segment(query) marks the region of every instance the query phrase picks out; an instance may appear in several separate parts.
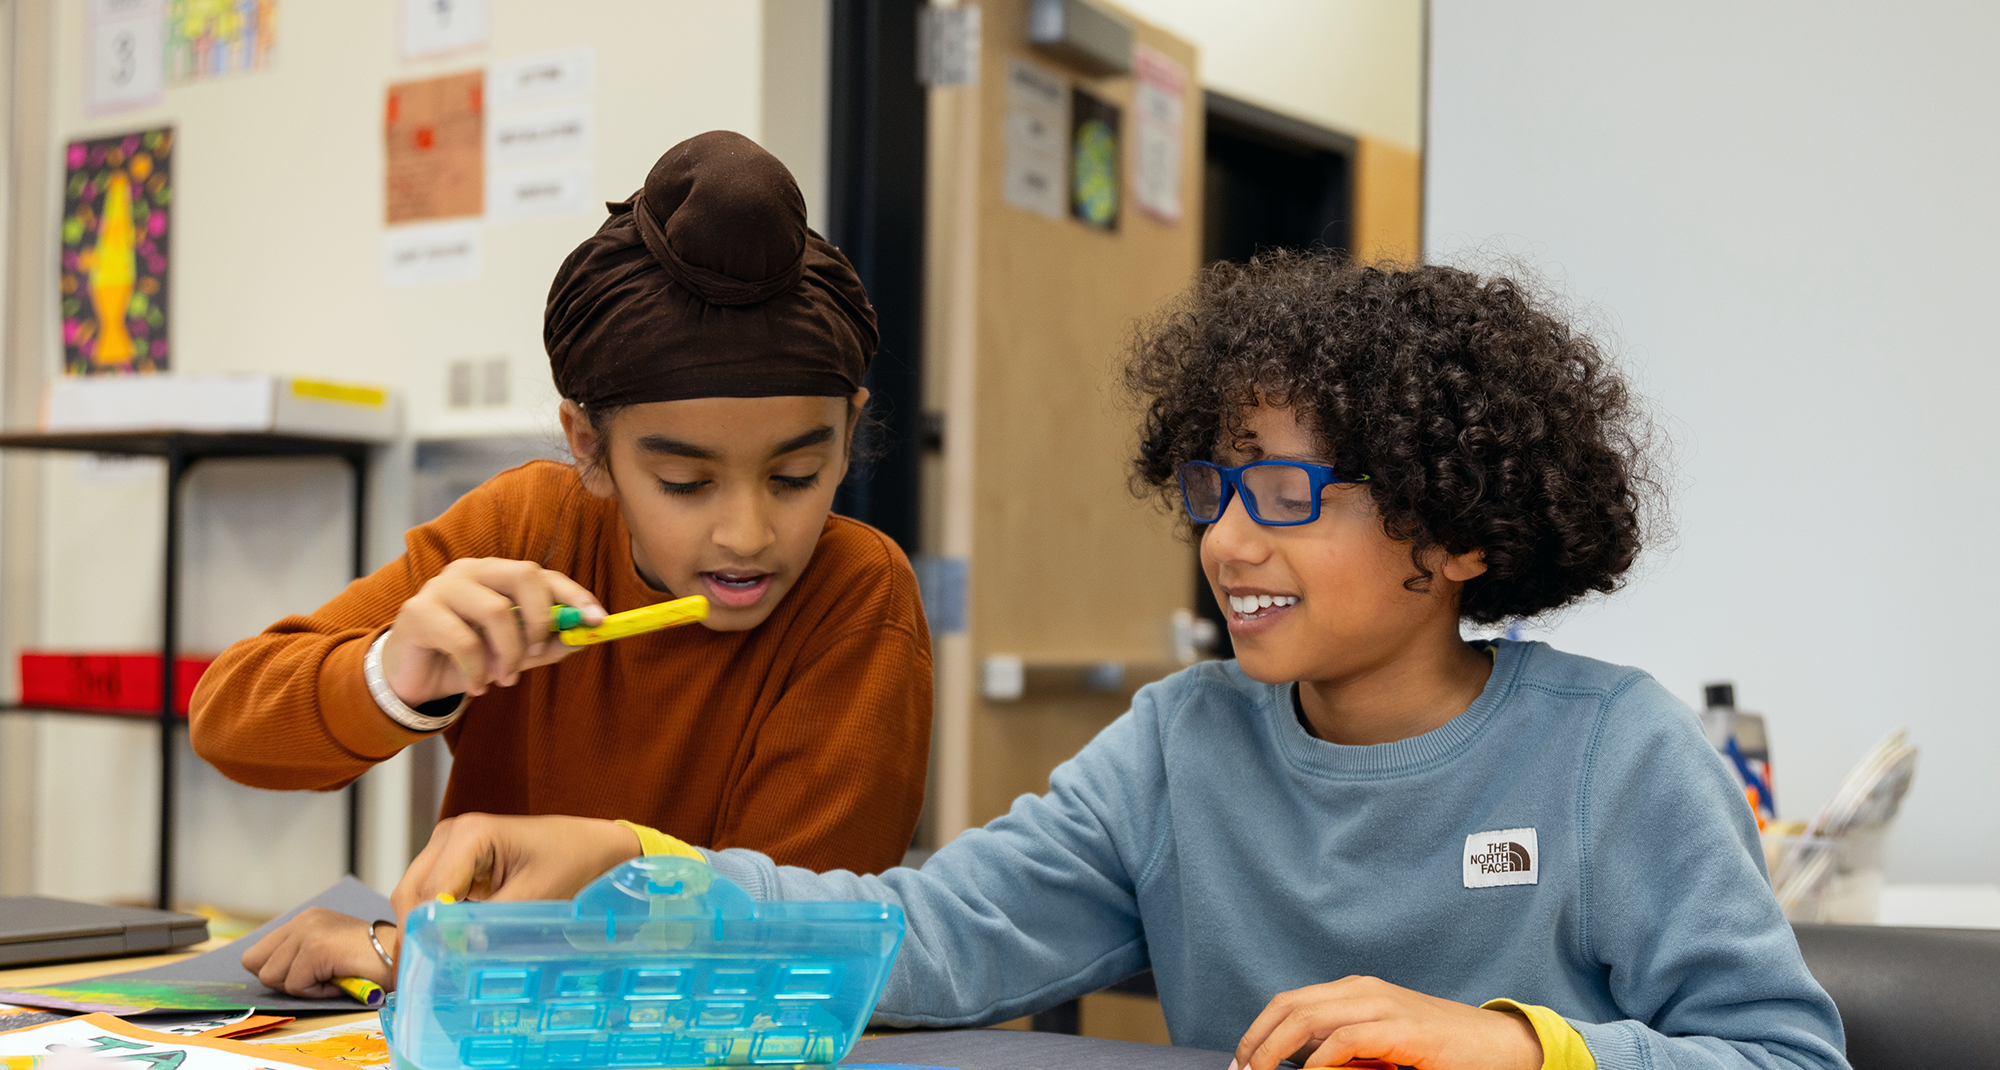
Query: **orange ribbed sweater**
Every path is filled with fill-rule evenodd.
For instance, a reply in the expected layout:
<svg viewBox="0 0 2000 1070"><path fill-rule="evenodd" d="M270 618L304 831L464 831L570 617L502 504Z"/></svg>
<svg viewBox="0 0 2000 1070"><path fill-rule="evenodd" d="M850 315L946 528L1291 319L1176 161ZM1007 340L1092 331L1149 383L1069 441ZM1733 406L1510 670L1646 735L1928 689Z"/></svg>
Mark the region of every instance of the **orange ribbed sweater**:
<svg viewBox="0 0 2000 1070"><path fill-rule="evenodd" d="M894 542L862 523L832 515L807 568L765 623L747 632L719 633L696 624L590 647L472 700L462 717L443 732L455 757L441 813L561 814L634 820L703 847L754 847L789 865L874 872L896 864L910 841L924 791L932 704L931 652L912 570ZM487 556L536 561L594 590L613 613L674 597L648 587L633 565L628 531L616 503L589 495L569 466L542 460L502 473L465 496L441 517L408 532L406 553L308 615L289 617L228 649L204 674L193 696L190 726L195 751L235 781L273 789L334 789L422 737L384 716L366 689L362 662L368 646L393 620L401 604L454 558Z"/></svg>

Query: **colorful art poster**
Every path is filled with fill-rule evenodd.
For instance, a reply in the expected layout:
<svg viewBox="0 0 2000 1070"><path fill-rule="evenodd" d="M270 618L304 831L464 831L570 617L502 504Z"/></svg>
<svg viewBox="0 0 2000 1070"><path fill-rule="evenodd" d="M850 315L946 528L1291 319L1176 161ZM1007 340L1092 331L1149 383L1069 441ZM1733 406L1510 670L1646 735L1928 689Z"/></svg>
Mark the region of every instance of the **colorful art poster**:
<svg viewBox="0 0 2000 1070"><path fill-rule="evenodd" d="M385 112L386 166L385 220L389 225L479 215L484 209L484 71L477 70L429 79L393 84L388 88Z"/></svg>
<svg viewBox="0 0 2000 1070"><path fill-rule="evenodd" d="M1071 153L1070 211L1074 217L1093 227L1104 230L1116 230L1118 222L1122 166L1120 136L1120 113L1118 107L1080 89L1075 89L1071 106Z"/></svg>
<svg viewBox="0 0 2000 1070"><path fill-rule="evenodd" d="M277 38L277 0L169 0L166 36L168 80L177 85L225 75L269 68Z"/></svg>
<svg viewBox="0 0 2000 1070"><path fill-rule="evenodd" d="M1133 53L1135 170L1132 194L1136 209L1164 224L1178 224L1182 214L1181 185L1187 69L1171 58L1143 45L1135 45Z"/></svg>
<svg viewBox="0 0 2000 1070"><path fill-rule="evenodd" d="M71 143L67 146L60 261L60 305L66 374L157 372L169 368L168 298L172 132L171 127Z"/></svg>

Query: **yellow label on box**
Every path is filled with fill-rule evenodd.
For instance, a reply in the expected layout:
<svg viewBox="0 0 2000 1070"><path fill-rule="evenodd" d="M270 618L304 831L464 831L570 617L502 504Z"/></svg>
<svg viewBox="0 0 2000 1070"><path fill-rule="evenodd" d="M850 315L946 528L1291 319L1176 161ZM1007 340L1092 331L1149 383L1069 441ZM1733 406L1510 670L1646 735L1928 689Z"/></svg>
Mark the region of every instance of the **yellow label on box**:
<svg viewBox="0 0 2000 1070"><path fill-rule="evenodd" d="M380 408L386 405L389 392L380 388L340 384L322 381L302 380L292 380L292 391L295 396L318 400Z"/></svg>

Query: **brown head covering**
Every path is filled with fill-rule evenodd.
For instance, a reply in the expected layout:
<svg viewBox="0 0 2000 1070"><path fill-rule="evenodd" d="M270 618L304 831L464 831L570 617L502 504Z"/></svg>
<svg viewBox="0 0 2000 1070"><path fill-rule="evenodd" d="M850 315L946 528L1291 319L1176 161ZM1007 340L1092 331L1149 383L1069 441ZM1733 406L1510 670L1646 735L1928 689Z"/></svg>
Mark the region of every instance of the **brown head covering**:
<svg viewBox="0 0 2000 1070"><path fill-rule="evenodd" d="M566 259L556 276L546 305L544 335L556 387L562 396L591 408L704 397L847 396L857 390L879 340L874 312L852 267L840 252L807 228L803 197L783 164L749 139L733 132L712 130L675 145L654 165L642 189L626 202L607 204L611 217Z"/></svg>

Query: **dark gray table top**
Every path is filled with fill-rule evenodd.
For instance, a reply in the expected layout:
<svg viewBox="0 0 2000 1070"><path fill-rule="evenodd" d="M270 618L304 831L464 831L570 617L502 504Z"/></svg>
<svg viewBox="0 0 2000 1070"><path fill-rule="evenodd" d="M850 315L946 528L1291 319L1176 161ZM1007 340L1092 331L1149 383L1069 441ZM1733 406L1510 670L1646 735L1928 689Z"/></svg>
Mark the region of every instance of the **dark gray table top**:
<svg viewBox="0 0 2000 1070"><path fill-rule="evenodd" d="M965 1070L1200 1070L1226 1070L1232 1054L1195 1049L1018 1030L981 1029L927 1032L860 1040L842 1064L909 1064Z"/></svg>

